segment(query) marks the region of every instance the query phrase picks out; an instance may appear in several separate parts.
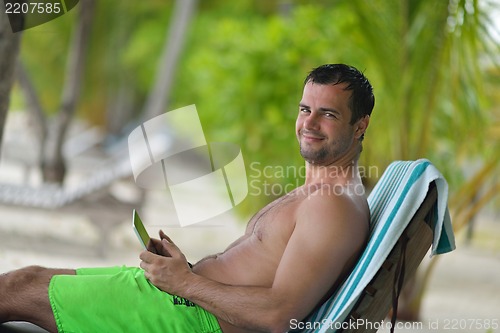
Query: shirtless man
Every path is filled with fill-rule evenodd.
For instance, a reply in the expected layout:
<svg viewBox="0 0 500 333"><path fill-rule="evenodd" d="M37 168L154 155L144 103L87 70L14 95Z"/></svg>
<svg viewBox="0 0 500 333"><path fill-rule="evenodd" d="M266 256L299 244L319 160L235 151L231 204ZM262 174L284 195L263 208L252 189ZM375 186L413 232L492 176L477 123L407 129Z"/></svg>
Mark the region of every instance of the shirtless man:
<svg viewBox="0 0 500 333"><path fill-rule="evenodd" d="M12 320L30 321L50 331L117 332L262 332L284 332L289 330L291 319L301 320L330 295L353 266L365 244L368 233L369 211L359 173L357 163L362 147L362 142L374 103L372 88L367 79L353 67L339 64L321 66L313 70L306 78L296 124L296 134L306 166L306 183L263 208L249 221L245 234L229 246L224 252L203 259L190 268L183 253L161 230L159 239L153 239L150 245L158 254L146 250L140 254L140 269L129 270L125 268L85 270L48 269L39 267L29 267L0 276L0 322ZM176 312L180 308L199 312L183 317ZM163 322L178 316L185 318L175 322ZM167 301L174 305L174 309L162 308ZM203 321L206 325L202 328L190 322ZM128 286L123 280L133 280ZM147 303L150 307L142 312Z"/></svg>

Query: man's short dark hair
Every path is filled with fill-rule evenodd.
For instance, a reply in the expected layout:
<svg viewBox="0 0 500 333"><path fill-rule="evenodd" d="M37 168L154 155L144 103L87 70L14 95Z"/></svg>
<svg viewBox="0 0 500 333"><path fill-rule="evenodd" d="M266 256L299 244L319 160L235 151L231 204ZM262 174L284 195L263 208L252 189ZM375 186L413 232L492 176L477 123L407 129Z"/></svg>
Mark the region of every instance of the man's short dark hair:
<svg viewBox="0 0 500 333"><path fill-rule="evenodd" d="M352 94L349 101L349 107L352 113L351 122L350 120L351 126L359 119L367 115L371 115L374 105L375 100L372 86L366 77L358 70L355 67L343 64L325 64L314 69L309 73L304 82L304 85L309 82L326 85L329 84L334 85L343 83L347 84L346 90L351 90Z"/></svg>

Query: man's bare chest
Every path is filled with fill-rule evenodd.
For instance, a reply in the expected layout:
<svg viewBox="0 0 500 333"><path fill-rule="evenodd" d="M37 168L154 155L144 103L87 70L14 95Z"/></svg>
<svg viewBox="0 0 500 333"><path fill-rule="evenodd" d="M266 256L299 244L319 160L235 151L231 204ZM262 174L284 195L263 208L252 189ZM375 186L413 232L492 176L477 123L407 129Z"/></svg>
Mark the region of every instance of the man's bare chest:
<svg viewBox="0 0 500 333"><path fill-rule="evenodd" d="M252 217L247 227L247 233L250 233L262 242L269 241L277 241L282 240L287 242L295 226L296 212L298 207L304 198L296 193L292 192L268 204Z"/></svg>

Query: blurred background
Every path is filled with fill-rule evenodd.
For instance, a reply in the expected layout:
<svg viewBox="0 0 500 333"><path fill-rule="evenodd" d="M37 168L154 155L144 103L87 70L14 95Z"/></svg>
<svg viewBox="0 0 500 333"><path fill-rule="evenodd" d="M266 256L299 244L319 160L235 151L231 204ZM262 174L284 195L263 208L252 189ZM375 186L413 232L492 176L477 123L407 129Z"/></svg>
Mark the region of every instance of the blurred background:
<svg viewBox="0 0 500 333"><path fill-rule="evenodd" d="M242 232L249 215L284 192L264 190L264 186L300 183L300 175L292 172L260 173L266 165L277 170L303 166L295 141L294 127L305 76L313 68L325 63L349 63L364 72L374 86L376 102L360 163L371 172L364 174L366 187L371 189L390 161L429 158L444 175L450 184L449 205L457 241L457 251L425 260L403 308L424 323L465 318L483 320L481 328L455 327L459 331L500 332L486 326L487 320L500 320L500 51L500 0L319 0L273 0L209 1L181 0L117 1L81 0L75 8L60 18L14 34L3 11L0 18L0 133L2 142L0 160L0 273L28 264L63 266L137 265L140 248L130 226L131 210L138 207L152 234L176 216L166 193L142 190L134 184L128 164L127 136L138 124L170 110L195 103L208 141L232 142L241 146L249 177L262 195L250 195L234 211L221 215L219 227L165 228L193 262L214 251L221 251ZM164 136L169 142L177 139L174 130Z"/></svg>

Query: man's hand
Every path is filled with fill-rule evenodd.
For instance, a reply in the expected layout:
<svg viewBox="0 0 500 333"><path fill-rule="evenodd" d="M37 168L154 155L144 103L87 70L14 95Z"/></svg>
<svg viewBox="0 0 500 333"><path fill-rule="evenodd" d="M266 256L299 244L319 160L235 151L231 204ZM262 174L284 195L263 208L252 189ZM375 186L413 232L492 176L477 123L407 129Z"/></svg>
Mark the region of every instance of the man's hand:
<svg viewBox="0 0 500 333"><path fill-rule="evenodd" d="M172 242L173 241L160 230L160 236L161 240L152 239L151 243L157 251L158 255L148 251L143 251L140 255L141 262L140 266L145 272L145 277L158 288L166 292L177 295L177 291L181 290L188 277L192 272L184 255L176 245Z"/></svg>
<svg viewBox="0 0 500 333"><path fill-rule="evenodd" d="M170 242L172 242L168 236L161 230L160 229L159 234L160 239L157 239L151 238L148 244L147 245L147 251L152 252L152 253L167 257L171 257L171 255L167 252L166 252L164 247L161 242L164 238L165 239Z"/></svg>

